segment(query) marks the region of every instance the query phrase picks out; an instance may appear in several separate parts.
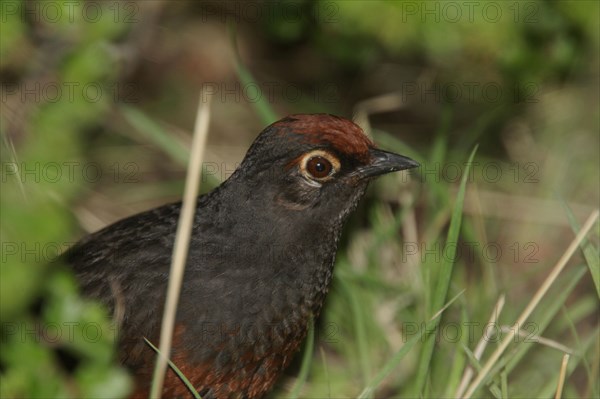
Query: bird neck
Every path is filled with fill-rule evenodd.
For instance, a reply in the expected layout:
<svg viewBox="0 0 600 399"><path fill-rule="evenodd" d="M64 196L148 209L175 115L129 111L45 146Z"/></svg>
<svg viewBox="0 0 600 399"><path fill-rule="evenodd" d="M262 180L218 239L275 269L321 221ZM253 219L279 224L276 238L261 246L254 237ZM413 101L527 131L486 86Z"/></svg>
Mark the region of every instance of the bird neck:
<svg viewBox="0 0 600 399"><path fill-rule="evenodd" d="M202 208L211 213L211 220L220 225L215 230L228 232L231 236L226 240L225 255L231 264L242 265L246 269L240 285L250 281L256 281L255 293L275 300L270 303L276 303L283 309L305 307L305 312L318 313L330 285L337 244L346 215L323 215L317 210L313 209L305 211L292 210L272 202L274 195L267 190L258 191L253 187L230 179L211 194L210 204L216 205Z"/></svg>

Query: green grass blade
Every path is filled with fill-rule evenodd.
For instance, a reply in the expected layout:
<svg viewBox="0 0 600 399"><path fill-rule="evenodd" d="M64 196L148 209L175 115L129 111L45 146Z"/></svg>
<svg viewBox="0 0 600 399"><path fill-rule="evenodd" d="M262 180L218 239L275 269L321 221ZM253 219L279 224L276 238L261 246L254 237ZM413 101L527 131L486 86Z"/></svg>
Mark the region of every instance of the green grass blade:
<svg viewBox="0 0 600 399"><path fill-rule="evenodd" d="M165 131L162 127L142 112L136 108L128 106L120 106L121 113L130 124L141 134L170 156L174 160L182 165L187 166L189 157L189 150Z"/></svg>
<svg viewBox="0 0 600 399"><path fill-rule="evenodd" d="M508 393L508 378L507 374L505 370L504 370L500 373L501 381L501 398L503 399L507 399L509 398Z"/></svg>
<svg viewBox="0 0 600 399"><path fill-rule="evenodd" d="M469 361L469 365L475 370L478 372L481 370L481 365L479 361L475 356L473 352L466 345L461 343L461 347L467 357Z"/></svg>
<svg viewBox="0 0 600 399"><path fill-rule="evenodd" d="M363 390L358 397L358 399L366 399L372 396L374 391L383 381L399 364L404 357L416 343L422 340L424 335L429 333L433 327L439 320L444 311L465 292L461 291L443 306L439 312L432 319L427 322L421 332L405 342L403 346L399 349L368 384Z"/></svg>
<svg viewBox="0 0 600 399"><path fill-rule="evenodd" d="M358 348L359 362L364 382L366 383L369 379L371 375L371 366L368 349L368 342L364 319L363 315L363 311L359 302L357 290L350 287L347 282L339 278L340 286L344 291L350 303L351 307L354 331Z"/></svg>
<svg viewBox="0 0 600 399"><path fill-rule="evenodd" d="M482 369L481 363L479 361L475 356L475 355L465 344L461 344L462 349L465 354L469 360L469 363L472 368L478 372ZM493 381L489 383L489 388L490 392L496 399L500 399L505 397L501 388L499 387ZM505 360L501 367L503 368L507 361ZM501 371L506 374L505 370ZM449 394L448 397L452 397Z"/></svg>
<svg viewBox="0 0 600 399"><path fill-rule="evenodd" d="M450 372L448 377L444 397L451 397L456 390L460 382L460 380L465 369L466 358L460 351L459 347L456 347L455 350L452 364L450 368ZM462 303L461 314L462 325L468 325L468 316L466 306ZM464 348L469 344L469 334L462 334L460 341L460 343Z"/></svg>
<svg viewBox="0 0 600 399"><path fill-rule="evenodd" d="M563 306L569 296L586 273L585 267L579 265L564 277L557 286L562 287L561 290L557 289L551 301L547 301L547 307L540 310L535 322L537 335L542 335L550 323ZM534 346L532 345L520 345L516 350L515 354L507 364L507 371L509 375L525 356Z"/></svg>
<svg viewBox="0 0 600 399"><path fill-rule="evenodd" d="M228 21L228 29L231 43L235 58L235 66L238 77L243 86L247 88L256 86L258 88L256 81L248 69L243 64L237 48L236 31L234 23ZM271 107L266 98L268 96L263 96L261 95L258 100L252 103L252 104L262 121L266 124L270 124L279 119L277 115Z"/></svg>
<svg viewBox="0 0 600 399"><path fill-rule="evenodd" d="M577 353L581 354L581 361L589 379L595 379L596 376L594 374L586 356L585 355L586 352L582 350L582 346L581 339L574 322L570 316L565 306L563 306L562 311L564 318L567 322L572 335L575 341L575 345Z"/></svg>
<svg viewBox="0 0 600 399"><path fill-rule="evenodd" d="M588 267L592 276L593 281L595 285L598 297L600 298L600 259L598 251L588 239L584 238L581 242L581 247ZM562 204L565 210L571 226L575 234L579 233L580 227L572 211L566 202L561 199Z"/></svg>
<svg viewBox="0 0 600 399"><path fill-rule="evenodd" d="M462 212L466 189L466 184L469 176L470 166L477 150L477 145L471 153L463 175L461 181L455 205L453 210L446 242L445 254L444 259L438 272L436 285L431 302L430 313L442 307L446 297L450 283L457 247L462 218ZM421 395L429 371L435 343L435 338L436 334L432 334L427 337L422 349L413 395L417 397ZM436 319L437 321L433 326L436 331L441 319Z"/></svg>
<svg viewBox="0 0 600 399"><path fill-rule="evenodd" d="M589 335L587 340L582 345L583 354L596 352L600 336L600 329L596 328L593 333ZM536 396L542 398L542 397L547 398L553 397L556 389L556 380L549 380ZM583 359L583 356L572 356L567 367L567 378L573 373ZM587 392L590 394L582 397L598 397L598 380L596 375L596 379L591 382L591 383L594 388L594 392Z"/></svg>
<svg viewBox="0 0 600 399"><path fill-rule="evenodd" d="M196 390L193 385L181 371L169 358L167 361L169 365L175 372L184 383L189 390L196 399L202 399L200 395ZM152 344L149 340L144 337L145 342L156 352L160 354L160 352L158 348Z"/></svg>
<svg viewBox="0 0 600 399"><path fill-rule="evenodd" d="M266 100L266 96L260 96L259 100L251 103L260 117L264 124L269 125L279 119L277 115L273 110ZM251 87L251 85L256 85L254 78L244 65L240 61L236 61L236 70L239 78L242 84L246 87Z"/></svg>
<svg viewBox="0 0 600 399"><path fill-rule="evenodd" d="M507 377L507 373L505 369L505 366L510 356L504 356L501 360L496 367L500 376L501 387L495 381L491 381L488 383L488 387L491 394L497 399L507 398L507 386L502 385L506 382L502 379ZM470 364L472 368L478 372L481 372L482 366L478 359L476 358L474 353L465 345L461 345L464 352L467 356Z"/></svg>
<svg viewBox="0 0 600 399"><path fill-rule="evenodd" d="M307 336L306 345L304 350L300 372L292 390L289 396L289 399L297 399L299 396L302 388L307 379L311 363L314 347L314 323L311 317L309 321L309 328Z"/></svg>
<svg viewBox="0 0 600 399"><path fill-rule="evenodd" d="M189 158L189 149L171 135L161 126L141 111L136 108L128 106L121 106L120 110L125 119L146 139L164 152L172 159L180 165L187 167ZM203 175L206 177L207 187L216 187L221 183L217 177L212 175Z"/></svg>
<svg viewBox="0 0 600 399"><path fill-rule="evenodd" d="M331 387L329 373L329 369L325 352L322 346L319 348L320 352L322 363L324 375L324 380L327 381L328 387L328 397L331 397Z"/></svg>

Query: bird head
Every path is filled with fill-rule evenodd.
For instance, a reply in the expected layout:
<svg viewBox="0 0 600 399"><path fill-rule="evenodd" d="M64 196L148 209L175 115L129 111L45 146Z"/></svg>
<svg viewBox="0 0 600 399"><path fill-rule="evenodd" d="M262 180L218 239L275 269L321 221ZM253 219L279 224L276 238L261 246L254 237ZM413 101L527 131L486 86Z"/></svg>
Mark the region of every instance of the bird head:
<svg viewBox="0 0 600 399"><path fill-rule="evenodd" d="M335 213L344 217L353 209L363 193L369 181L380 175L417 167L418 163L407 157L378 149L358 125L344 118L326 114L299 114L289 116L276 122L264 129L252 145L238 171L248 183L264 194L271 195L275 205L295 212L310 211L313 215L328 214Z"/></svg>

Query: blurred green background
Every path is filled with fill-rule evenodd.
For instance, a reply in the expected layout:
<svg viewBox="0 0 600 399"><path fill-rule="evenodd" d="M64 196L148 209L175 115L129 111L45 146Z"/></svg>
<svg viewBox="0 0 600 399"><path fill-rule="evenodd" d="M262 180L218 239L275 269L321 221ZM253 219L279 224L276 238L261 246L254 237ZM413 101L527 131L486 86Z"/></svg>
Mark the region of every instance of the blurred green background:
<svg viewBox="0 0 600 399"><path fill-rule="evenodd" d="M384 177L373 186L346 228L338 259L333 287L315 331L314 353L307 368L296 361L270 397L356 397L368 386L375 397L425 397L456 396L465 367L481 365L472 353L501 294L507 302L496 323L498 335L507 331L599 200L599 84L600 10L598 1L485 1L463 2L411 1L6 1L0 4L1 132L2 136L0 320L2 324L0 361L1 397L125 397L132 387L126 372L114 361L114 330L104 308L80 298L71 273L47 266L52 259L79 238L125 216L181 198L192 128L201 90L212 93L211 120L202 190L208 191L232 173L255 136L271 120L291 113L326 112L356 119L381 147L409 155L423 164L415 173ZM593 228L584 252L578 252L524 328L531 339L512 345L477 397L551 397L556 388L562 354L571 352L564 397L598 397L599 334L598 317L598 227ZM386 366L433 315L440 267L449 262L454 269L446 300L465 290L443 315L431 359L424 336L388 371ZM448 240L449 222L469 154L479 146L469 174L458 241ZM483 359L498 345L498 338L490 337ZM458 256L447 259L450 243L458 249ZM385 377L373 387L372 380L386 370Z"/></svg>

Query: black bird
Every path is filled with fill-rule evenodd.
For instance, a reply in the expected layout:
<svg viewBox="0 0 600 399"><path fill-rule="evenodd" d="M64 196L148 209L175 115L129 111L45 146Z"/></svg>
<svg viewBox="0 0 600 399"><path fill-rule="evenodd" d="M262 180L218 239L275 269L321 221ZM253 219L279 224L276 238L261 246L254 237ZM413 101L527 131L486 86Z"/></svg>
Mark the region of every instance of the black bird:
<svg viewBox="0 0 600 399"><path fill-rule="evenodd" d="M364 193L369 181L378 175L417 167L418 163L406 157L377 149L358 126L348 120L330 115L291 115L265 128L249 149L241 165L230 178L209 194L199 196L177 317L171 360L178 366L204 398L260 398L267 392L290 361L305 337L310 319L318 316L331 281L336 250L343 224ZM72 265L86 295L103 301L111 309L121 307L120 360L134 372L137 385L134 397L147 397L156 354L142 339L158 342L174 239L181 203L174 203L129 217L84 238L64 255L63 261ZM167 397L192 396L173 370L168 370L163 394Z"/></svg>

